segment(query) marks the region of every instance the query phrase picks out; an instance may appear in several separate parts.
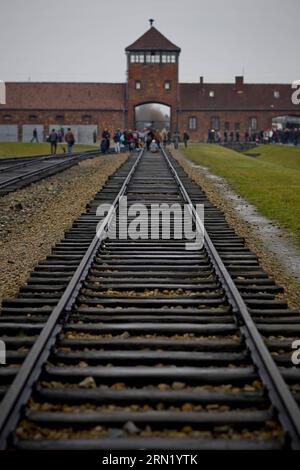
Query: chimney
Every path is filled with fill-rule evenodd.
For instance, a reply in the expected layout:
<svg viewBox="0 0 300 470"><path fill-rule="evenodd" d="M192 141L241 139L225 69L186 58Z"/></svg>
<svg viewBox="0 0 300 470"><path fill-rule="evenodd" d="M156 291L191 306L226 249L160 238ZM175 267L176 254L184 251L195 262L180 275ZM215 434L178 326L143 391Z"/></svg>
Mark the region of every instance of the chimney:
<svg viewBox="0 0 300 470"><path fill-rule="evenodd" d="M243 92L244 84L244 77L242 76L236 76L235 79L235 91L236 89L237 93L241 93Z"/></svg>
<svg viewBox="0 0 300 470"><path fill-rule="evenodd" d="M202 76L200 76L200 90L201 94L204 94L205 90L204 92L204 77Z"/></svg>

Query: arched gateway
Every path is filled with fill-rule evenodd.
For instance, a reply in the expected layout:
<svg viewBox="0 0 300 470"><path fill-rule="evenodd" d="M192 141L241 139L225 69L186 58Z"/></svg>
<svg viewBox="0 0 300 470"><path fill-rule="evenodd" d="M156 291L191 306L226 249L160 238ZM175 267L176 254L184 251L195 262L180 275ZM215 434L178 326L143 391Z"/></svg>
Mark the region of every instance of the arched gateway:
<svg viewBox="0 0 300 470"><path fill-rule="evenodd" d="M135 125L134 127L138 130L143 130L144 128L161 129L170 130L171 124L171 107L169 106L158 103L148 103L144 104L138 105L135 108Z"/></svg>

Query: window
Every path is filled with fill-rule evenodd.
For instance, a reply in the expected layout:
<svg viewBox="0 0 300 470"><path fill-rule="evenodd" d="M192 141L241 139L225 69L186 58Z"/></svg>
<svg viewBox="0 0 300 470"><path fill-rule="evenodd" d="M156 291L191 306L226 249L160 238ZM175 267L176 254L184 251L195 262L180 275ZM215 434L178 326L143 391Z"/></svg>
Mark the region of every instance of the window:
<svg viewBox="0 0 300 470"><path fill-rule="evenodd" d="M133 63L144 63L145 59L144 54L131 54L130 57L130 62Z"/></svg>
<svg viewBox="0 0 300 470"><path fill-rule="evenodd" d="M148 56L147 55L147 59L146 61L154 64L155 63L160 63L160 54L158 53L154 53L152 54Z"/></svg>
<svg viewBox="0 0 300 470"><path fill-rule="evenodd" d="M55 118L57 122L61 122L60 123L64 121L64 115L56 115L56 118Z"/></svg>
<svg viewBox="0 0 300 470"><path fill-rule="evenodd" d="M235 127L235 131L239 131L240 129L240 123L238 122L236 122L234 126Z"/></svg>
<svg viewBox="0 0 300 470"><path fill-rule="evenodd" d="M225 131L229 131L230 129L230 122L226 121L225 121L224 125L224 129Z"/></svg>
<svg viewBox="0 0 300 470"><path fill-rule="evenodd" d="M255 117L250 117L249 121L249 125L250 129L254 131L257 130L257 118Z"/></svg>
<svg viewBox="0 0 300 470"><path fill-rule="evenodd" d="M162 63L166 63L167 61L167 57L164 53L164 55L162 55Z"/></svg>
<svg viewBox="0 0 300 470"><path fill-rule="evenodd" d="M12 115L8 114L6 114L5 116L4 114L4 119L5 121L9 121L12 120Z"/></svg>
<svg viewBox="0 0 300 470"><path fill-rule="evenodd" d="M189 117L188 120L188 126L189 130L196 130L197 126L197 118L195 117Z"/></svg>
<svg viewBox="0 0 300 470"><path fill-rule="evenodd" d="M218 117L212 117L211 120L211 129L218 130L220 130L220 118Z"/></svg>
<svg viewBox="0 0 300 470"><path fill-rule="evenodd" d="M86 114L82 116L82 121L87 122L85 123L90 123L92 119L92 116L87 114Z"/></svg>
<svg viewBox="0 0 300 470"><path fill-rule="evenodd" d="M171 62L174 63L176 62L176 56L175 55L171 55Z"/></svg>
<svg viewBox="0 0 300 470"><path fill-rule="evenodd" d="M141 82L137 80L135 83L135 88L136 90L140 90L141 88Z"/></svg>
<svg viewBox="0 0 300 470"><path fill-rule="evenodd" d="M213 98L215 96L215 92L212 90L210 91L209 92L209 97Z"/></svg>
<svg viewBox="0 0 300 470"><path fill-rule="evenodd" d="M36 121L38 118L36 115L32 114L30 115L29 116L29 121Z"/></svg>
<svg viewBox="0 0 300 470"><path fill-rule="evenodd" d="M165 90L170 90L171 88L171 82L169 81L165 81L164 86Z"/></svg>
<svg viewBox="0 0 300 470"><path fill-rule="evenodd" d="M280 98L280 92L277 90L276 89L273 93L274 98L276 99Z"/></svg>

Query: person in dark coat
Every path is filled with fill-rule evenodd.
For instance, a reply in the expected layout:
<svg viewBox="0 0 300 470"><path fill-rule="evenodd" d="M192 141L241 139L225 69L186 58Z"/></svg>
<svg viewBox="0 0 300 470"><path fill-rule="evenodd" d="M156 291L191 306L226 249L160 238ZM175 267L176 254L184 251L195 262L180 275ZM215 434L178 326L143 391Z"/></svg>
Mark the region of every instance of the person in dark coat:
<svg viewBox="0 0 300 470"><path fill-rule="evenodd" d="M52 130L49 136L49 140L51 147L51 153L52 155L56 154L57 149L58 135L54 128Z"/></svg>
<svg viewBox="0 0 300 470"><path fill-rule="evenodd" d="M189 139L190 139L189 134L185 131L184 130L183 136L183 140L185 148L187 147Z"/></svg>
<svg viewBox="0 0 300 470"><path fill-rule="evenodd" d="M102 139L106 139L107 141L106 145L107 149L106 151L108 152L110 145L110 134L107 128L105 128L102 133Z"/></svg>
<svg viewBox="0 0 300 470"><path fill-rule="evenodd" d="M39 143L38 136L37 128L34 128L33 133L32 140L31 138L31 143L35 141L38 143Z"/></svg>

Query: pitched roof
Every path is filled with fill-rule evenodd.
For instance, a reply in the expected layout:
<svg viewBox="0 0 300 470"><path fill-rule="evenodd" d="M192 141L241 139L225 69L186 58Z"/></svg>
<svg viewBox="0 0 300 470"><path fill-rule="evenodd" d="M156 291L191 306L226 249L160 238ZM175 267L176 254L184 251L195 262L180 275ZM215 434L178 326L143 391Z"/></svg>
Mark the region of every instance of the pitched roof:
<svg viewBox="0 0 300 470"><path fill-rule="evenodd" d="M153 26L142 35L142 36L129 46L125 49L126 51L149 50L159 50L180 52L180 48L171 42L161 33Z"/></svg>
<svg viewBox="0 0 300 470"><path fill-rule="evenodd" d="M180 110L187 110L191 111L202 110L212 111L223 110L260 110L267 111L294 110L299 113L299 106L293 104L291 98L293 92L291 85L283 84L243 84L242 93L237 92L235 84L209 83L199 84L183 83L179 85L180 106ZM279 91L279 98L274 98L274 91ZM214 91L214 97L210 97L210 91Z"/></svg>
<svg viewBox="0 0 300 470"><path fill-rule="evenodd" d="M4 108L17 109L96 109L123 110L125 97L125 84L117 83L83 83L75 82L71 83L65 82L6 82L6 105L0 105L0 110Z"/></svg>

